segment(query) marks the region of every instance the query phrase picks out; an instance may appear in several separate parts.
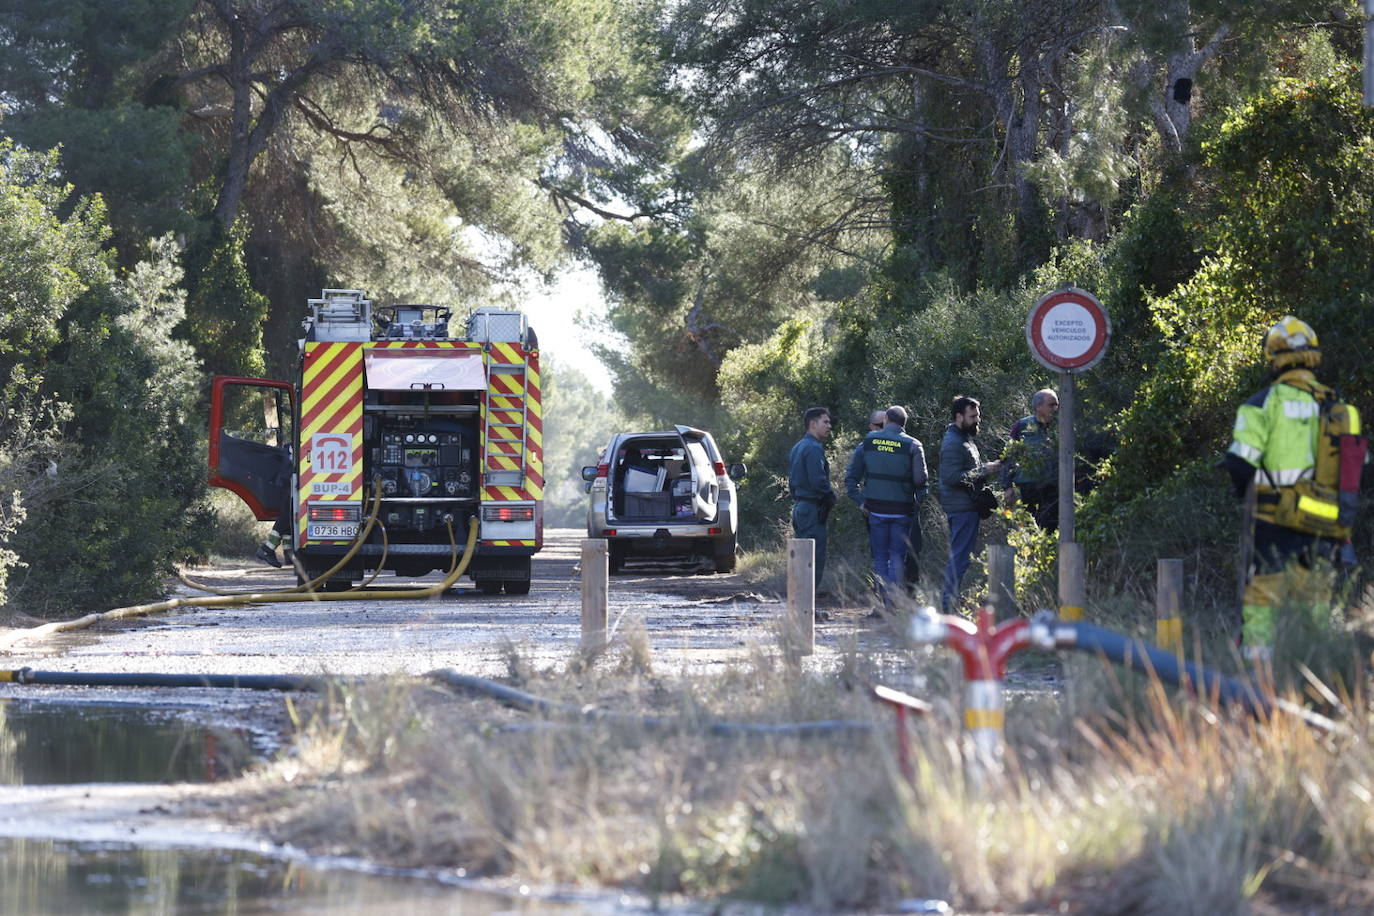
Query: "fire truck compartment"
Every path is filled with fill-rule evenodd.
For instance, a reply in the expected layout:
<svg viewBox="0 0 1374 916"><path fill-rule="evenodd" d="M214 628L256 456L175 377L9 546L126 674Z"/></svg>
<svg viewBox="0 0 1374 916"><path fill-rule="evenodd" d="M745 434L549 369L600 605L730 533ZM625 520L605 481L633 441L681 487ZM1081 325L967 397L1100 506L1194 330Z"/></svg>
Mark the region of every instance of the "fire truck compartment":
<svg viewBox="0 0 1374 916"><path fill-rule="evenodd" d="M368 389L374 391L484 391L487 385L487 373L481 352L464 349L433 349L420 352L412 350L370 350L364 355Z"/></svg>

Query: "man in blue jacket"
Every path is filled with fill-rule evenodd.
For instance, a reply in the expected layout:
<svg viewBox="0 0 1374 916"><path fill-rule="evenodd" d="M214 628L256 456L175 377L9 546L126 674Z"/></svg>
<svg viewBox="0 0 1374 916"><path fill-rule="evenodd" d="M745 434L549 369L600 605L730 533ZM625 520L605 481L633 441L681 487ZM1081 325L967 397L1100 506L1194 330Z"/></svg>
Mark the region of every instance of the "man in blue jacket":
<svg viewBox="0 0 1374 916"><path fill-rule="evenodd" d="M876 583L884 605L891 608L893 594L905 584L905 565L912 525L920 502L926 496L928 479L922 443L903 432L908 413L900 406L892 406L885 411L883 428L869 432L858 448L846 474L846 489L850 498L860 505L868 525Z"/></svg>
<svg viewBox="0 0 1374 916"><path fill-rule="evenodd" d="M941 598L942 608L948 612L956 605L961 581L968 568L979 525L980 515L975 498L976 491L982 488L987 477L1001 470L1001 461L983 462L974 438L980 430L980 404L976 399L957 395L951 405L951 422L947 428L941 445L939 475L940 483L940 500L948 519L950 531L950 553L944 576Z"/></svg>
<svg viewBox="0 0 1374 916"><path fill-rule="evenodd" d="M837 499L830 481L830 469L822 442L831 432L831 419L828 409L821 407L811 407L804 412L803 421L806 432L790 451L788 464L789 482L789 495L795 501L791 519L795 538L812 538L815 542L815 587L818 593L823 575L826 553L826 525L830 511Z"/></svg>

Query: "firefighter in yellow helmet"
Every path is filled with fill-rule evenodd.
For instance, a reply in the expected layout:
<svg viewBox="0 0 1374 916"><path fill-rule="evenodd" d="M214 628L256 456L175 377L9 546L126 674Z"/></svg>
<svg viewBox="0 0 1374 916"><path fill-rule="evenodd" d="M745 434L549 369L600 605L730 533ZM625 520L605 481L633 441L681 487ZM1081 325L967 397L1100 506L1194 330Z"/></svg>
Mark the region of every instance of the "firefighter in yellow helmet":
<svg viewBox="0 0 1374 916"><path fill-rule="evenodd" d="M1249 658L1264 658L1272 651L1279 622L1275 616L1285 588L1297 588L1289 596L1304 605L1315 603L1300 594L1313 563L1319 558L1335 560L1348 537L1354 509L1341 501L1339 434L1360 434L1356 409L1339 401L1332 390L1317 381L1313 371L1322 361L1316 331L1294 316L1286 316L1268 330L1263 349L1272 374L1272 383L1247 400L1237 411L1233 440L1223 460L1239 496L1244 494L1253 479L1256 491L1252 565L1243 600L1243 645Z"/></svg>

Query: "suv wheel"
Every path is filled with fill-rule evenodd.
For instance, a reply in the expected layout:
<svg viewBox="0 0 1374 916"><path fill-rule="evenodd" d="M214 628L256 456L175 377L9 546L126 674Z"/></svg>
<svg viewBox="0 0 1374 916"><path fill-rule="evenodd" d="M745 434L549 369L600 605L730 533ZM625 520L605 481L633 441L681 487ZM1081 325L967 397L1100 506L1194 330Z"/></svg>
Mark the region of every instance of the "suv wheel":
<svg viewBox="0 0 1374 916"><path fill-rule="evenodd" d="M626 553L626 549L625 545L612 541L608 545L608 572L612 574L618 573L622 569L625 559Z"/></svg>
<svg viewBox="0 0 1374 916"><path fill-rule="evenodd" d="M732 537L728 543L717 545L714 557L716 573L731 573L735 571L737 563L736 546L736 540Z"/></svg>

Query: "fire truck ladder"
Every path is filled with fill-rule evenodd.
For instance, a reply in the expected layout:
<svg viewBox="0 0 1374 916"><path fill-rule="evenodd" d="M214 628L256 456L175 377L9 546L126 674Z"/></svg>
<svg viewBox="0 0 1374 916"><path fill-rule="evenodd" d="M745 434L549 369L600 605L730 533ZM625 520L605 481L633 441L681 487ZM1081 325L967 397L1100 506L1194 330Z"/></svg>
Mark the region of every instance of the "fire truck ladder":
<svg viewBox="0 0 1374 916"><path fill-rule="evenodd" d="M526 377L526 366L522 364L495 364L490 367L490 373L484 434L488 459L496 457L515 462L517 468L492 468L489 463L485 470L485 483L489 486L521 487L525 479L527 458L525 445L526 425L528 421Z"/></svg>

